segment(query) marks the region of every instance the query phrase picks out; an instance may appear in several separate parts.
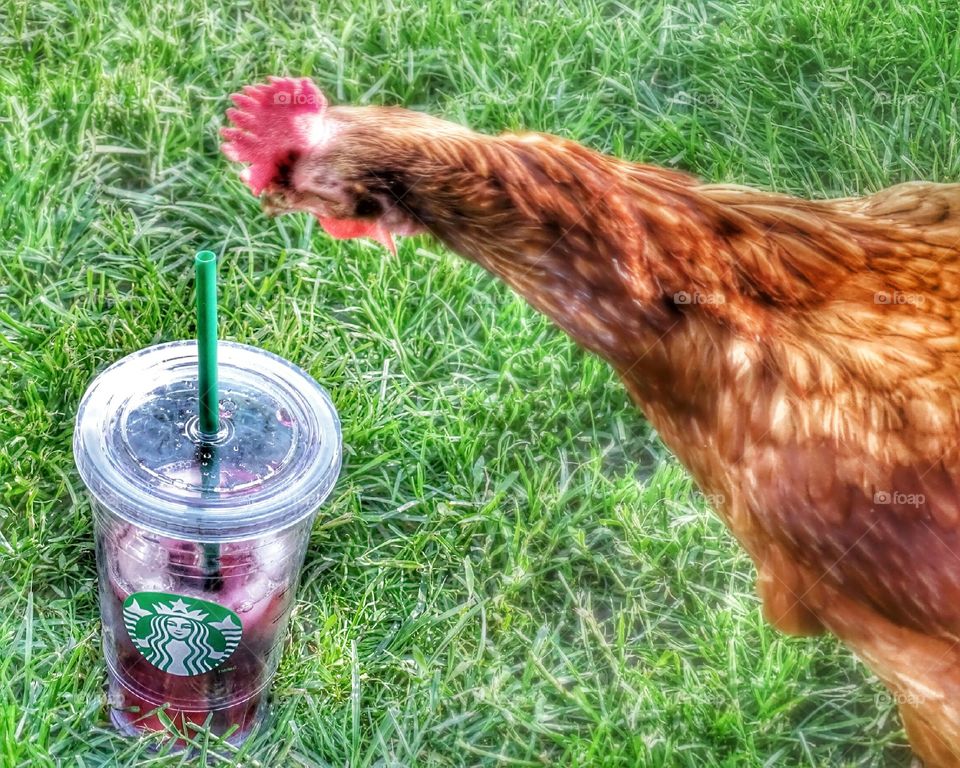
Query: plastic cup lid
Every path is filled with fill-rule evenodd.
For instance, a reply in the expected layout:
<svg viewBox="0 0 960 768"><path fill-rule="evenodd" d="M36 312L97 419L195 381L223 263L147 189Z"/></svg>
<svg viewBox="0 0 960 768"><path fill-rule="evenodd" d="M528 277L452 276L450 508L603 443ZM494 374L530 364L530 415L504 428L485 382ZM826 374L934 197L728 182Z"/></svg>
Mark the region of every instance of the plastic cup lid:
<svg viewBox="0 0 960 768"><path fill-rule="evenodd" d="M94 498L117 515L137 525L167 535L201 541L219 541L246 538L294 524L314 512L334 487L341 463L341 436L338 415L326 391L309 374L270 352L231 342L219 342L220 412L221 429L217 437L202 439L199 428L196 342L186 341L152 346L121 359L96 378L83 397L77 414L73 452L81 477Z"/></svg>

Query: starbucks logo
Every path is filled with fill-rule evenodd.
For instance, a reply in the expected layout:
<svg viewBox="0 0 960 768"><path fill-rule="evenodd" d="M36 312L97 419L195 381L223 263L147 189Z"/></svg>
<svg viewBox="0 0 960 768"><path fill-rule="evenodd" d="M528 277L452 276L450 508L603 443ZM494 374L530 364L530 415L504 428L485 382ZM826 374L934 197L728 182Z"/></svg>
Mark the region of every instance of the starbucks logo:
<svg viewBox="0 0 960 768"><path fill-rule="evenodd" d="M235 650L241 640L242 628L238 615L218 604L192 597L155 592L138 592L130 595L124 602L123 612L126 629L134 644L147 661L164 672L180 676L202 675L222 664Z"/></svg>

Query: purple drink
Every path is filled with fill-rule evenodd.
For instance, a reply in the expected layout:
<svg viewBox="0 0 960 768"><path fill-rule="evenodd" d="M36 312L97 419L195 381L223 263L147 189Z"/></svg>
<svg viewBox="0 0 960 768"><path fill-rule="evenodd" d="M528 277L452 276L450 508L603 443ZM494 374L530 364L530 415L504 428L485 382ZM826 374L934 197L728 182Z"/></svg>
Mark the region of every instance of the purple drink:
<svg viewBox="0 0 960 768"><path fill-rule="evenodd" d="M147 348L116 363L94 381L80 405L74 443L77 465L91 496L94 515L102 619L112 721L126 733L167 729L158 711L162 709L178 733L190 734L190 724L209 725L212 732L240 742L265 714L266 693L277 666L310 531L319 506L333 487L340 465L340 425L329 397L308 374L271 354L247 346L220 343L220 434L202 441L197 426L197 354L192 341Z"/></svg>

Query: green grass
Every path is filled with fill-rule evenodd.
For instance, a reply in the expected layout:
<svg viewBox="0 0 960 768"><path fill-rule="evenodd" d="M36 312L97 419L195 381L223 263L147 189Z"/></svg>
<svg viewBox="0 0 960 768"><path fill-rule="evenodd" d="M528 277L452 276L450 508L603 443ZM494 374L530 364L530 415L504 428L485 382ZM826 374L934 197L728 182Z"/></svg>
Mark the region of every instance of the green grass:
<svg viewBox="0 0 960 768"><path fill-rule="evenodd" d="M604 364L580 351L507 290L423 237L405 240L396 259L367 242L332 242L303 217L267 220L216 148L227 93L269 74L311 74L335 102L404 104L489 130L528 128L559 133L623 156L689 170L703 177L817 196L867 192L906 179L957 180L959 171L960 11L948 0L785 0L535 3L434 0L218 3L182 0L162 5L82 0L5 4L0 11L0 661L0 766L187 765L191 760L114 736L105 719L91 518L70 453L73 415L83 390L100 368L143 345L191 336L192 253L202 247L222 251L222 335L271 350L303 366L331 391L344 423L345 463L340 482L314 528L292 629L274 691L274 723L238 753L210 741L211 761L247 766L898 766L910 760L893 706L874 679L836 641L783 638L761 621L750 562L703 503Z"/></svg>

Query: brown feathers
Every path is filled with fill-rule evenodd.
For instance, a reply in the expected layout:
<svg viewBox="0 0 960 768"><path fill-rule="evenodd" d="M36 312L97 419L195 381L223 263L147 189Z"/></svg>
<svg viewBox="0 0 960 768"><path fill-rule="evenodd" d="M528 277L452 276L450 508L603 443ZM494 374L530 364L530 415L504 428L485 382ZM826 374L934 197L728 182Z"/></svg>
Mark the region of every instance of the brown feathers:
<svg viewBox="0 0 960 768"><path fill-rule="evenodd" d="M387 215L406 216L458 252L499 276L580 343L610 361L665 441L709 496L722 500L716 509L757 563L767 616L784 630L808 633L826 627L850 644L895 692L914 694L906 714L919 749L927 749L928 767L960 765L960 673L941 674L936 652L960 663L960 185L906 184L861 199L807 201L740 187L703 185L687 175L610 158L563 139L538 135L483 136L413 112L331 108L327 114L341 126L337 139L299 170L302 177L315 173L347 195L356 183L382 203ZM944 763L943 748L958 758Z"/></svg>

